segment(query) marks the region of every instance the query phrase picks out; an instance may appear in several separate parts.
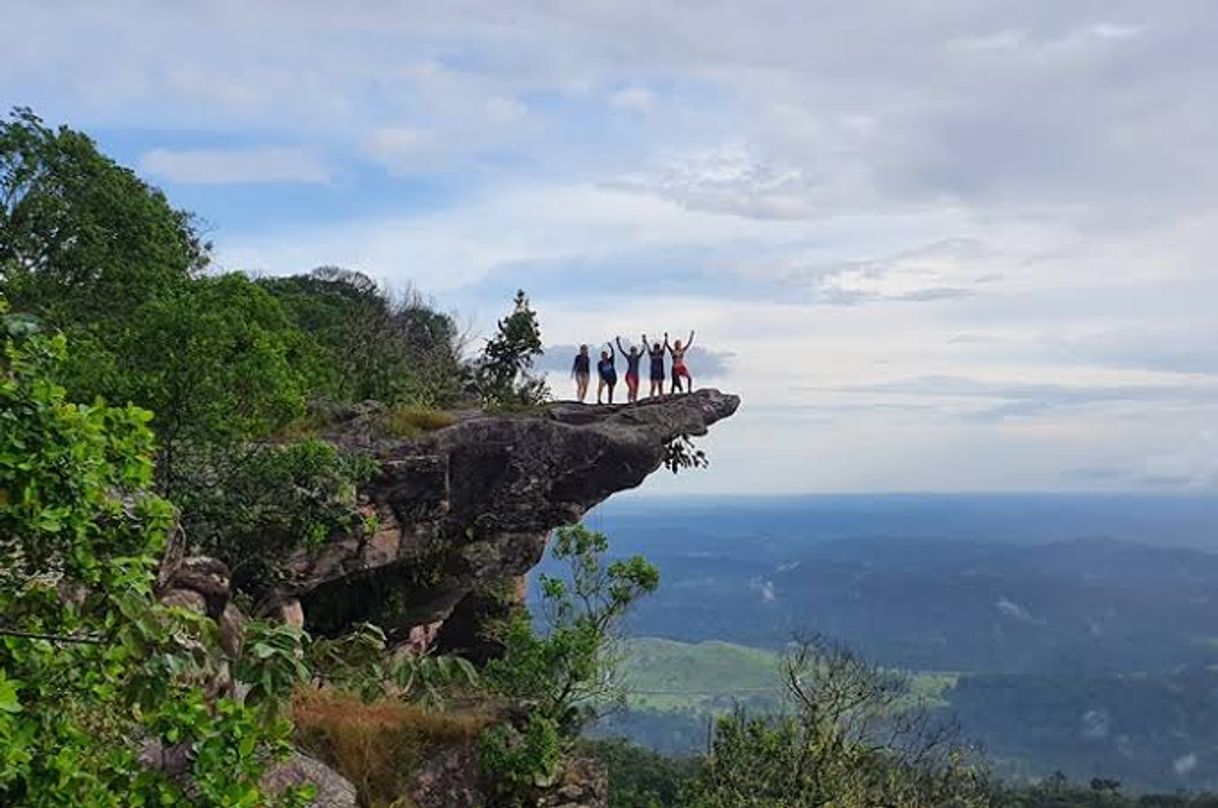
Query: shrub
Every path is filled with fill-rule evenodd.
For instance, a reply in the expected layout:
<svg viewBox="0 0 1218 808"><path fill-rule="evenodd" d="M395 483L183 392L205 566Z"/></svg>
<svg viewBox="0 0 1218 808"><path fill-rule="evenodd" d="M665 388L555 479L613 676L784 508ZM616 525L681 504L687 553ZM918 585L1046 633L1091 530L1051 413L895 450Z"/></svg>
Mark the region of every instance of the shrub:
<svg viewBox="0 0 1218 808"><path fill-rule="evenodd" d="M234 586L256 598L283 578L286 562L295 550L316 547L336 533L361 531L369 527L358 507L358 485L372 477L378 467L371 458L359 452L345 451L325 441L310 440L289 444L253 444L231 449L221 448L214 454L197 453L183 460L197 484L177 498L182 506L182 523L192 541L204 551L225 561L231 568Z"/></svg>
<svg viewBox="0 0 1218 808"><path fill-rule="evenodd" d="M66 391L52 380L66 349L65 339L30 333L23 323L0 319L0 617L0 804L14 808L70 804L84 808L124 805L217 807L268 803L257 784L269 760L288 749L285 726L228 698L210 700L201 683L212 680L221 655L214 622L158 605L153 598L154 567L173 520L170 504L150 492L152 436L146 425L150 415L133 407L69 404ZM138 762L144 742L192 750L181 777L173 778ZM303 794L291 791L283 800L296 805Z"/></svg>

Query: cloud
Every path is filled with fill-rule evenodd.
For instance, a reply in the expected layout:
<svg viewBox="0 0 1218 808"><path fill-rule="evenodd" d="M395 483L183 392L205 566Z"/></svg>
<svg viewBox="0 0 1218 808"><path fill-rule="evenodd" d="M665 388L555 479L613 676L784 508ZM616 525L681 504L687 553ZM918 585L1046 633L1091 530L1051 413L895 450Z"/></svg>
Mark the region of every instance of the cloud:
<svg viewBox="0 0 1218 808"><path fill-rule="evenodd" d="M657 98L654 92L645 87L635 85L633 86L625 87L612 93L608 99L609 105L614 109L638 112L644 112L652 108L657 103Z"/></svg>
<svg viewBox="0 0 1218 808"><path fill-rule="evenodd" d="M910 396L943 400L982 400L988 403L981 408L964 408L967 417L986 421L1037 415L1064 408L1083 408L1093 405L1129 403L1147 405L1162 405L1170 403L1182 403L1205 407L1218 400L1218 384L1206 382L1192 384L1172 383L1146 384L1069 384L1042 382L1004 381L942 375L923 376L844 388L851 392Z"/></svg>
<svg viewBox="0 0 1218 808"><path fill-rule="evenodd" d="M317 154L305 147L263 146L237 149L189 149L175 150L160 148L149 151L140 158L139 168L156 178L182 184L220 184L224 185L282 183L323 184L331 181L332 172Z"/></svg>

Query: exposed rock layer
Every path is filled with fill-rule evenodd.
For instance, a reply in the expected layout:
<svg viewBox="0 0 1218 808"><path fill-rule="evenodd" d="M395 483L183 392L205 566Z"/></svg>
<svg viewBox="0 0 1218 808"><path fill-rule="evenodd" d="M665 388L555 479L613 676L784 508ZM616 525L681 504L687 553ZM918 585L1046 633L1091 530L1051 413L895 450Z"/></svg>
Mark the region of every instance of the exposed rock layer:
<svg viewBox="0 0 1218 808"><path fill-rule="evenodd" d="M368 535L343 537L328 543L321 551L292 559L293 578L280 590L283 600L299 599L308 629L334 634L361 620L377 623L398 641L407 641L414 627L431 626L452 616L461 629L439 632L446 646L471 646L488 602L516 599L515 579L539 562L550 530L577 522L585 512L616 492L635 487L664 464L670 442L682 436L703 436L710 425L735 413L740 399L709 389L686 395L650 399L632 405L606 406L559 403L533 414L467 414L457 424L409 441L380 439L363 418L353 417L329 437L373 451L383 470L366 491L368 512L378 527Z"/></svg>

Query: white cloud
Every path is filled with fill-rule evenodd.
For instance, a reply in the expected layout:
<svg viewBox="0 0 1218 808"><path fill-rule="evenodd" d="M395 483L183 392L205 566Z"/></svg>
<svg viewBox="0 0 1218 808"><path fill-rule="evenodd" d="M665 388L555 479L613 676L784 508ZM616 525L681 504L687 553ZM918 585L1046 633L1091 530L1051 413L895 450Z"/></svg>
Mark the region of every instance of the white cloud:
<svg viewBox="0 0 1218 808"><path fill-rule="evenodd" d="M160 148L149 151L142 156L139 164L140 170L158 179L187 184L326 183L331 180L331 171L320 157L309 149L294 147L265 146L239 149L187 149L175 150Z"/></svg>
<svg viewBox="0 0 1218 808"><path fill-rule="evenodd" d="M648 111L656 102L656 95L646 87L638 86L630 86L621 89L611 94L608 100L610 106L616 109L635 111Z"/></svg>
<svg viewBox="0 0 1218 808"><path fill-rule="evenodd" d="M691 15L681 3L631 0L606 5L462 0L440 5L218 0L205 8L138 0L6 8L20 36L7 44L0 95L33 105L49 119L143 143L142 169L164 183L326 182L339 175L359 193L370 170L394 175L371 185L375 214L247 222L240 187L209 211L221 265L285 273L333 262L439 293L481 325L493 320L485 289L522 282L535 294L550 342L575 342L602 332L697 328L709 345L736 353L722 383L744 394L745 408L711 438L713 468L657 488L775 491L916 488L985 490L1056 487L1074 469L1099 471L1069 479L1096 488L1218 486L1212 463L1215 396L1210 387L1218 230L1218 111L1209 101L1217 65L1207 4L1112 0L1099 7L1049 1L923 3L918 14L878 14L866 4L828 4L811 17L797 0L710 4ZM971 379L983 386L939 396L891 387L907 379ZM156 148L163 131L198 134L199 151ZM263 141L304 145L246 150L212 148L253 132ZM1188 387L1196 396L1155 394Z"/></svg>

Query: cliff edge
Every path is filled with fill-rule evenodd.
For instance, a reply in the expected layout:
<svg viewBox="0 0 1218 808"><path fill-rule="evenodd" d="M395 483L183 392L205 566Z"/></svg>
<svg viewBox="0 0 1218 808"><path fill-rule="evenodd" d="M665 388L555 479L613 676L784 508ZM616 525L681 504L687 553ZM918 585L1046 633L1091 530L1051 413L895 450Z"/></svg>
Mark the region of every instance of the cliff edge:
<svg viewBox="0 0 1218 808"><path fill-rule="evenodd" d="M463 650L477 656L485 620L521 598L520 577L540 561L551 529L577 522L587 511L616 492L633 488L664 464L671 443L682 436L699 436L738 409L739 397L708 388L687 395L667 396L626 405L609 406L557 403L528 414L465 413L453 425L410 440L388 439L367 425L373 421L354 411L327 438L372 452L382 470L363 492L365 512L375 527L363 534L336 538L315 552L298 554L289 564L292 574L277 593L284 610L318 634L335 634L362 620L380 625L395 641Z"/></svg>

